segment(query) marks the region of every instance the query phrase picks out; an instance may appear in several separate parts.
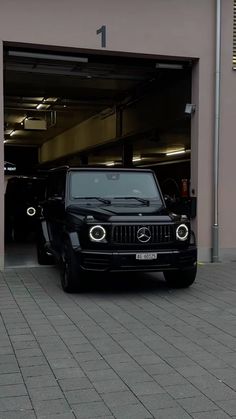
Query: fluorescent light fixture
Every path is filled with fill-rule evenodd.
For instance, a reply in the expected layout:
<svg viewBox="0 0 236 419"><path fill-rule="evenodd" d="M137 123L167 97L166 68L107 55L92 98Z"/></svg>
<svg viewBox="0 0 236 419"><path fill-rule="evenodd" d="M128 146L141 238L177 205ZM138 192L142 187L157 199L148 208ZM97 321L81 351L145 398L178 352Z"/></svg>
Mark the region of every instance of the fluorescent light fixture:
<svg viewBox="0 0 236 419"><path fill-rule="evenodd" d="M55 103L58 99L57 97L47 97L43 99L43 102L47 104L47 102L51 102Z"/></svg>
<svg viewBox="0 0 236 419"><path fill-rule="evenodd" d="M133 157L132 161L134 162L139 161L141 161L141 157L140 156L137 156Z"/></svg>
<svg viewBox="0 0 236 419"><path fill-rule="evenodd" d="M39 110L40 109L45 105L41 103L37 105L36 108L37 109Z"/></svg>
<svg viewBox="0 0 236 419"><path fill-rule="evenodd" d="M24 125L24 121L27 120L27 116L25 116L22 120L20 124L23 126Z"/></svg>
<svg viewBox="0 0 236 419"><path fill-rule="evenodd" d="M182 150L178 150L166 153L166 156L177 155L178 154L182 154L186 153L186 150L184 149L180 149Z"/></svg>
<svg viewBox="0 0 236 419"><path fill-rule="evenodd" d="M156 68L165 69L183 69L183 65L181 64L164 63L163 63L156 63Z"/></svg>
<svg viewBox="0 0 236 419"><path fill-rule="evenodd" d="M14 135L16 131L14 130L12 130L10 134L10 136L13 136Z"/></svg>
<svg viewBox="0 0 236 419"><path fill-rule="evenodd" d="M33 53L29 52L19 51L12 50L8 51L8 56L12 56L26 58L44 59L47 60L63 61L74 62L81 62L86 63L88 62L88 58L84 57L73 56L61 55L42 53Z"/></svg>
<svg viewBox="0 0 236 419"><path fill-rule="evenodd" d="M108 162L107 161L106 166L114 166L115 164L114 160L113 162Z"/></svg>

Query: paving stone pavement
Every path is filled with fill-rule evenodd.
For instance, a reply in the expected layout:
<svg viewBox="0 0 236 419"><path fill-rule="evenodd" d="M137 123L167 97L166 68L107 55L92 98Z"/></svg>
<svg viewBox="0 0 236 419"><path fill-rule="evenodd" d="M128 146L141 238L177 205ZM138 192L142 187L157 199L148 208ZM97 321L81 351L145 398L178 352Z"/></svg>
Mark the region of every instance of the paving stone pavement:
<svg viewBox="0 0 236 419"><path fill-rule="evenodd" d="M10 269L0 272L0 419L59 419L92 418L144 419L148 418L169 419L213 419L236 418L236 262L224 264L208 264L199 266L197 280L191 288L182 290L172 290L167 287L161 274L142 275L134 274L109 275L105 278L100 274L89 281L82 293L66 294L61 290L58 270L53 267Z"/></svg>

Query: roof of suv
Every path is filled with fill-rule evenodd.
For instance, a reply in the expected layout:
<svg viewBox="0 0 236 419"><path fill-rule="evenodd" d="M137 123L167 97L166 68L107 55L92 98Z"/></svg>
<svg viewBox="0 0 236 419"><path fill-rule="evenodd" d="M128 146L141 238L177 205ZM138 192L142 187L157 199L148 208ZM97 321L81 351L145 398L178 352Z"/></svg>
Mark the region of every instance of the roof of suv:
<svg viewBox="0 0 236 419"><path fill-rule="evenodd" d="M87 171L85 170L92 171L114 171L119 172L117 171L122 171L141 172L139 171L146 172L152 172L152 170L151 169L135 168L114 167L110 167L104 166L105 167L84 166L70 167L72 166L60 166L62 167L58 167L50 169L50 172L54 172L63 170L68 171Z"/></svg>

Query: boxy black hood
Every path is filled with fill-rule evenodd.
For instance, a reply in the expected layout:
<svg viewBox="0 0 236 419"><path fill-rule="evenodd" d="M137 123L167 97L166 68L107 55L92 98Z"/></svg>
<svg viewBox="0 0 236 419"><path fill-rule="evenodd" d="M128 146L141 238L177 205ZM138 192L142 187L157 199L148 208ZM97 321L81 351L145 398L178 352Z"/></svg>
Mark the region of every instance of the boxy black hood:
<svg viewBox="0 0 236 419"><path fill-rule="evenodd" d="M76 204L68 206L66 210L68 214L72 214L77 216L80 218L86 218L89 216L93 216L95 221L105 222L114 221L122 221L123 216L127 222L127 217L133 220L134 218L138 217L142 217L149 221L153 221L153 217L161 216L162 221L176 221L181 217L176 215L169 212L161 203L157 203L146 206L146 205L133 204L128 204L122 205L96 205L86 204L80 205Z"/></svg>

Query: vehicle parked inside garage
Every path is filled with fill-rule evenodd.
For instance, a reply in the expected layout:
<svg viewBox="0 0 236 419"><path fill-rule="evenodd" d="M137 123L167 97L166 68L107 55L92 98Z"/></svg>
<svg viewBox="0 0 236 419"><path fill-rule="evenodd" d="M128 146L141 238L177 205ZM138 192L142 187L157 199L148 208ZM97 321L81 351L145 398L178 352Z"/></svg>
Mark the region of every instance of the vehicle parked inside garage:
<svg viewBox="0 0 236 419"><path fill-rule="evenodd" d="M64 167L50 170L46 190L46 199L42 204L38 243L38 259L40 264L47 263L50 252L61 265L61 283L64 291L71 292L80 285L84 272L109 272L136 271L149 272L162 271L168 284L174 287L188 287L194 282L196 275L196 266L197 252L188 218L168 211L155 174L148 169L104 168L75 168Z"/></svg>
<svg viewBox="0 0 236 419"><path fill-rule="evenodd" d="M34 176L14 176L8 180L5 195L5 234L7 242L11 241L24 242L28 240L32 240L35 235L37 223L36 222L36 215L38 204L44 198L45 190L45 179Z"/></svg>

